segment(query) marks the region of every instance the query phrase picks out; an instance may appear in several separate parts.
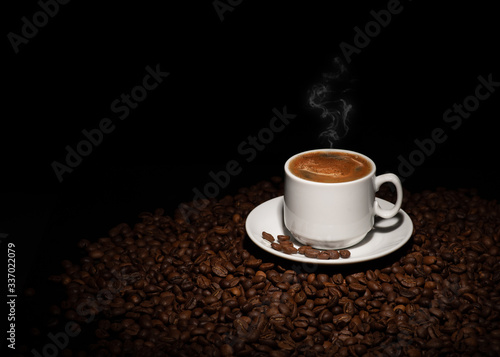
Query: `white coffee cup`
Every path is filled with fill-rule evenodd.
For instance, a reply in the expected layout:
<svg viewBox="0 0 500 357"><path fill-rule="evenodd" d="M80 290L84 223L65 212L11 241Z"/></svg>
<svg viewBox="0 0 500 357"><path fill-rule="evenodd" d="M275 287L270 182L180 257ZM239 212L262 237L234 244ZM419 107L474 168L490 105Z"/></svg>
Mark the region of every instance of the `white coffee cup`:
<svg viewBox="0 0 500 357"><path fill-rule="evenodd" d="M349 247L360 242L373 227L375 215L385 218L390 218L396 215L400 209L403 196L401 182L397 176L389 173L375 176L376 167L374 162L366 156L353 151L336 149L319 149L298 153L287 160L285 164L284 224L293 236L301 243L319 249L340 249ZM299 156L314 152L332 152L358 155L371 164L371 171L366 175L353 181L329 183L312 181L298 177L292 173L289 167L291 161ZM397 191L397 201L391 209L382 209L375 199L375 193L385 181L393 183Z"/></svg>

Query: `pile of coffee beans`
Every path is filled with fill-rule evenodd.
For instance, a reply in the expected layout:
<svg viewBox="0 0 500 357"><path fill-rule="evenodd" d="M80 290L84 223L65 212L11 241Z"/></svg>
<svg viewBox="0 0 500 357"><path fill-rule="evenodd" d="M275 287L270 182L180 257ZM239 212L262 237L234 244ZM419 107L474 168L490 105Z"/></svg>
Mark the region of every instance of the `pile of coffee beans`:
<svg viewBox="0 0 500 357"><path fill-rule="evenodd" d="M95 339L86 352L75 351L72 355L116 356L413 356L500 356L500 209L497 202L482 199L470 190L455 191L443 189L413 194L405 192L403 207L414 223L414 233L408 244L385 258L357 265L335 266L300 264L276 257L257 248L246 235L244 224L248 213L260 203L282 194L282 181L277 178L241 190L235 195L188 204L173 216L165 215L163 209L139 214L140 221L134 225L120 224L111 229L108 236L92 242L84 240L78 244L87 254L80 262L64 261L65 273L53 278L65 286L67 296L60 306L64 315L85 331L92 330ZM382 197L388 200L395 199L387 189Z"/></svg>
<svg viewBox="0 0 500 357"><path fill-rule="evenodd" d="M288 235L277 235L278 242L275 242L274 236L268 232L262 231L262 238L270 242L271 242L271 247L277 251L281 251L286 254L302 254L309 258L315 258L323 260L335 259L339 259L341 257L345 259L350 257L351 253L348 249L334 250L319 250L307 245L303 245L296 249L293 244Z"/></svg>

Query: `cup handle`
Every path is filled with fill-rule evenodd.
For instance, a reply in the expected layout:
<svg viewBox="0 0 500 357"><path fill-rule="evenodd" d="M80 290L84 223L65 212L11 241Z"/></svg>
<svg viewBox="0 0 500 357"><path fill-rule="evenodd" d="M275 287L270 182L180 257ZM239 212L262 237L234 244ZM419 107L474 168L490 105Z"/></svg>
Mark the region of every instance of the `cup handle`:
<svg viewBox="0 0 500 357"><path fill-rule="evenodd" d="M402 203L403 193L402 186L399 178L393 174L389 173L387 174L383 174L375 177L375 191L378 191L381 185L386 182L392 182L396 188L397 194L397 199L395 205L390 209L382 209L376 200L374 204L374 208L375 214L383 218L391 218L397 214L400 209Z"/></svg>

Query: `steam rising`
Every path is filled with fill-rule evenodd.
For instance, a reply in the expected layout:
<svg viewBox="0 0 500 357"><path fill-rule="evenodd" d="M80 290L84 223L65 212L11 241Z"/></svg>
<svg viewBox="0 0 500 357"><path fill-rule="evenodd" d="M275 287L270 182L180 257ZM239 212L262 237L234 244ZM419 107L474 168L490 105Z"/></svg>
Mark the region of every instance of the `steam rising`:
<svg viewBox="0 0 500 357"><path fill-rule="evenodd" d="M328 141L330 145L330 149L334 147L334 143L342 139L347 135L349 128L349 113L352 106L342 97L350 88L342 89L343 84L347 79L347 70L345 66L339 58L335 57L333 61L334 72L323 73L321 82L313 86L310 91L309 100L309 106L313 108L321 109L321 118L324 118L328 124L327 128L319 136L320 139Z"/></svg>

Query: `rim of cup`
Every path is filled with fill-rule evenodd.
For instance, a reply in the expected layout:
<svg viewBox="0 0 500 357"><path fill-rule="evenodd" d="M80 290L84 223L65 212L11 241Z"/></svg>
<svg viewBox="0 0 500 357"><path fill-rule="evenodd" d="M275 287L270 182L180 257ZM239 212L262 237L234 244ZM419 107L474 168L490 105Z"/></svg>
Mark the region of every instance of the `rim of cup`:
<svg viewBox="0 0 500 357"><path fill-rule="evenodd" d="M297 181L314 185L346 185L361 181L366 180L373 176L376 170L376 166L372 159L365 155L355 151L342 149L337 149L326 148L322 149L313 149L301 152L296 154L292 156L286 161L284 166L285 172L288 177ZM304 179L297 176L290 171L289 166L290 162L295 158L302 155L315 152L325 152L323 151L334 152L338 152L352 154L361 156L371 164L371 171L366 175L360 178L354 180L342 182L321 182Z"/></svg>

